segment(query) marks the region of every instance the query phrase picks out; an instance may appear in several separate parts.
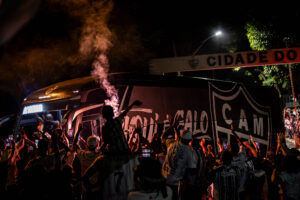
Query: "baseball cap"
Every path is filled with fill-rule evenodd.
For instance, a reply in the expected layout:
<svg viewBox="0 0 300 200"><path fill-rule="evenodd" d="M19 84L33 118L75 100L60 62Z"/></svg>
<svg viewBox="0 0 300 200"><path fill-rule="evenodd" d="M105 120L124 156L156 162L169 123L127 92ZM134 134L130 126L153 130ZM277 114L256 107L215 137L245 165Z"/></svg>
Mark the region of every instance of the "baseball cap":
<svg viewBox="0 0 300 200"><path fill-rule="evenodd" d="M187 140L192 140L192 132L191 132L188 130L183 130L180 135L181 135L181 138Z"/></svg>

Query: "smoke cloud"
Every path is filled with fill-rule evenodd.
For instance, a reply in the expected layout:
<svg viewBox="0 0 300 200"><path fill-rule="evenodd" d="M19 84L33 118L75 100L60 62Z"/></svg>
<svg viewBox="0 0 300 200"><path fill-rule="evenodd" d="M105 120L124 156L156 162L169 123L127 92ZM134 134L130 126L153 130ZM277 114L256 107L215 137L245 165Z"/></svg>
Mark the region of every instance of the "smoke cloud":
<svg viewBox="0 0 300 200"><path fill-rule="evenodd" d="M110 67L107 55L108 50L112 46L111 39L112 34L107 25L107 21L113 7L112 1L98 1L100 2L95 2L93 6L88 9L88 14L86 16L82 33L80 43L80 47L79 51L83 56L87 56L94 52L96 53L96 57L92 65L93 67L91 74L96 77L97 81L106 92L109 99L105 100L105 104L112 106L115 114L116 115L118 111L119 104L119 100L118 91L108 80L109 67Z"/></svg>
<svg viewBox="0 0 300 200"><path fill-rule="evenodd" d="M118 92L114 86L110 84L107 78L108 73L114 71L133 71L140 68L145 65L145 51L137 28L132 20L128 17L128 13L121 11L119 4L110 0L51 0L47 1L41 1L40 5L31 20L26 23L14 36L10 33L11 39L0 48L0 91L8 92L16 97L20 101L31 92L35 90L55 82L80 77L91 74L98 77L97 81L106 92L109 98L105 103L113 106L115 111L117 111L118 103ZM11 12L11 15L21 16L23 13ZM2 29L7 30L4 23ZM32 2L41 0L28 0ZM10 88L5 86L10 84ZM25 14L28 12L24 10Z"/></svg>

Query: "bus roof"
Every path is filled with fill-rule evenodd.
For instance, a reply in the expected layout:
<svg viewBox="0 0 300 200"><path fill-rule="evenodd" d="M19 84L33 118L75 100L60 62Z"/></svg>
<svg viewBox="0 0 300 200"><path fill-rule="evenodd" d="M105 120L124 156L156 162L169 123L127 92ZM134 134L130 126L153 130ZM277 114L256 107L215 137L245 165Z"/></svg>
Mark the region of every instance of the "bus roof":
<svg viewBox="0 0 300 200"><path fill-rule="evenodd" d="M207 87L207 82L209 81L215 84L221 83L222 87L227 86L231 87L234 82L224 81L204 78L194 77L175 76L153 75L144 74L122 73L117 74L109 74L108 78L113 85L140 85L163 86L171 86L194 87ZM96 83L96 77L92 76L88 76L65 81L56 83L43 88L37 90L33 92L24 99L23 104L28 104L59 100L79 97L80 92L86 90L95 88L101 86Z"/></svg>

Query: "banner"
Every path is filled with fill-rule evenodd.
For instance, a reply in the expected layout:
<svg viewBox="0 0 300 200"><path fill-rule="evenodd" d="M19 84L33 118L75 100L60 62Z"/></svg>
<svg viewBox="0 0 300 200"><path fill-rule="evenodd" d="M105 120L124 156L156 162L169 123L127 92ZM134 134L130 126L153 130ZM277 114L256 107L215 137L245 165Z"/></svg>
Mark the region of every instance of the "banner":
<svg viewBox="0 0 300 200"><path fill-rule="evenodd" d="M290 48L274 49L263 51L254 51L244 52L228 53L214 54L191 56L168 58L152 59L150 63L150 72L154 74L162 74L168 72L192 71L203 70L222 69L240 67L249 67L271 65L277 65L291 63L300 63L300 47L295 48Z"/></svg>
<svg viewBox="0 0 300 200"><path fill-rule="evenodd" d="M267 106L263 106L256 102L254 98L250 95L246 89L240 85L236 85L232 89L228 90L221 90L209 83L210 94L211 98L211 113L213 121L213 130L215 138L221 138L226 141L231 142L233 138L231 134L230 127L232 123L235 131L239 137L243 140L249 140L250 133L256 142L258 142L264 151L268 150L272 140L272 122L271 107ZM261 93L257 92L256 95L262 95Z"/></svg>
<svg viewBox="0 0 300 200"><path fill-rule="evenodd" d="M221 89L208 82L207 87L201 88L187 88L181 87L177 88L171 87L158 87L134 86L130 96L130 103L137 99L143 102L142 106L133 108L125 118L123 126L126 133L131 134L138 123L142 128L144 137L151 141L152 137L155 133L161 133L169 127L171 119L176 118L183 127L193 132L194 137L199 138L204 137L216 146L217 138L222 138L222 141L226 141L230 144L232 137L230 128L231 122L240 138L248 140L251 133L254 139L266 150L268 149L271 141L272 124L271 115L271 107L259 105L254 99L242 85L238 84L232 84L233 86L228 90Z"/></svg>

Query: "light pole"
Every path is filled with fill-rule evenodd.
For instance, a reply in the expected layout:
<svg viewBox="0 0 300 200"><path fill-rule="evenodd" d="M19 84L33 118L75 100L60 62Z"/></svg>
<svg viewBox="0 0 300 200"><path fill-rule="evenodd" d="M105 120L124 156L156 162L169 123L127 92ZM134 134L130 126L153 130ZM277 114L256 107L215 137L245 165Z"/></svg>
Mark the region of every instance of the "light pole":
<svg viewBox="0 0 300 200"><path fill-rule="evenodd" d="M197 66L198 62L199 61L194 58L197 53L204 45L208 40L214 37L218 37L222 35L223 34L222 31L218 31L216 32L212 35L209 36L209 37L202 41L202 42L198 47L193 53L192 55L192 59L189 62L190 66L193 68L195 68Z"/></svg>

